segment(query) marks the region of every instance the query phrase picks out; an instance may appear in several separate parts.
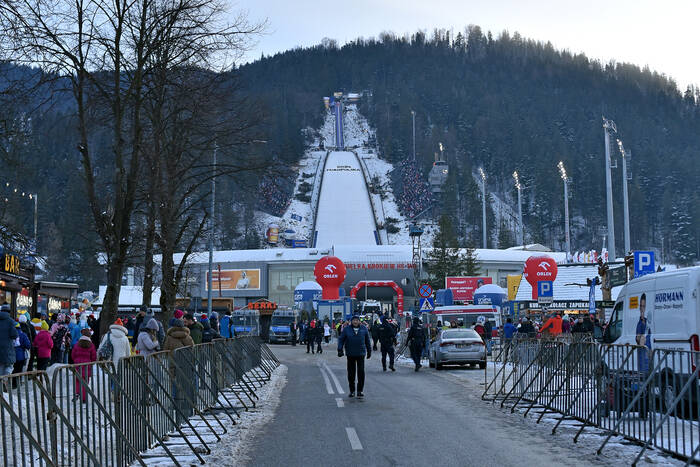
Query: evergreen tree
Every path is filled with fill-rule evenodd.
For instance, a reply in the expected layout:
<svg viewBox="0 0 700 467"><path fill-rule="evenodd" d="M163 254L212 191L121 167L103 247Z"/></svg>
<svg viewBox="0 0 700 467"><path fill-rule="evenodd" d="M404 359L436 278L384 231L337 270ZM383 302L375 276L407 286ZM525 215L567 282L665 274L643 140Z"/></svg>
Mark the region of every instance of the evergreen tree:
<svg viewBox="0 0 700 467"><path fill-rule="evenodd" d="M678 263L684 266L693 264L697 259L697 255L696 240L693 232L692 223L692 219L689 213L689 207L687 201L683 200L674 205L671 216L671 244L672 254Z"/></svg>
<svg viewBox="0 0 700 467"><path fill-rule="evenodd" d="M458 276L464 274L468 266L466 257L460 251L452 222L446 214L440 217L437 231L433 239L432 251L427 255L427 270L429 274L429 283L435 290L445 288L445 277L450 276ZM475 266L471 263L470 268Z"/></svg>

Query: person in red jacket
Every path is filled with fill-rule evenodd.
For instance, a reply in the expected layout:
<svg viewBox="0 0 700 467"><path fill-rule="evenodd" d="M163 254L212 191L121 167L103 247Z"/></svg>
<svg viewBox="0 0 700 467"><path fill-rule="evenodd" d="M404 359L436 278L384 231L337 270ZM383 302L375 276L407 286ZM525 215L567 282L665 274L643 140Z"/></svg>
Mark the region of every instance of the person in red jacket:
<svg viewBox="0 0 700 467"><path fill-rule="evenodd" d="M51 353L53 346L53 341L51 335L48 330L48 325L44 322L42 325L41 329L37 334L33 342L33 347L36 347L37 357L37 371L43 371L47 369L51 357Z"/></svg>
<svg viewBox="0 0 700 467"><path fill-rule="evenodd" d="M540 330L543 334L548 331L551 336L559 336L562 332L562 318L559 313L555 313L552 317L547 320Z"/></svg>
<svg viewBox="0 0 700 467"><path fill-rule="evenodd" d="M77 368L77 371L85 382L85 384L82 383L80 377L76 376L75 380L76 398L80 395L82 402L86 402L87 393L86 386L89 382L92 372L92 365L87 365L87 363L91 363L97 360L96 350L90 338L91 332L90 328L86 328L81 331L81 336L72 350L71 355L74 364L84 364Z"/></svg>

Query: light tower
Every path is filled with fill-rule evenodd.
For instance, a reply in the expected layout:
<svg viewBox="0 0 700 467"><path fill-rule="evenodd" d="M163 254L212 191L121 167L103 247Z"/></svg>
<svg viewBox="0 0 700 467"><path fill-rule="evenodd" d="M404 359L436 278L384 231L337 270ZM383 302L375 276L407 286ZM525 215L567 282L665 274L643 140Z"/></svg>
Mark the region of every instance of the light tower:
<svg viewBox="0 0 700 467"><path fill-rule="evenodd" d="M569 218L568 193L568 186L569 180L562 160L556 165L559 169L561 178L562 178L564 185L565 226L566 249L567 257L567 261L571 253L570 231Z"/></svg>
<svg viewBox="0 0 700 467"><path fill-rule="evenodd" d="M412 130L413 138L413 159L415 162L416 158L416 152L415 133L415 111L411 109L412 121L412 126L413 132Z"/></svg>
<svg viewBox="0 0 700 467"><path fill-rule="evenodd" d="M613 210L612 189L611 170L610 133L617 133L617 129L614 121L602 117L603 123L605 146L605 165L606 187L607 221L608 252L610 260L614 261L616 257L615 252L615 243L614 220Z"/></svg>
<svg viewBox="0 0 700 467"><path fill-rule="evenodd" d="M521 193L522 186L519 180L519 176L517 171L513 171L513 177L515 181L515 186L517 190L518 200L518 223L519 227L518 236L518 245L524 245L524 227L522 218L522 214Z"/></svg>
<svg viewBox="0 0 700 467"><path fill-rule="evenodd" d="M625 151L623 144L620 139L617 139L618 147L620 151L622 159L622 168L623 198L624 229L624 241L625 249L624 254L627 255L631 250L629 215L628 196L628 189L627 184L628 180L627 165L627 160L631 157L631 153L629 151Z"/></svg>
<svg viewBox="0 0 700 467"><path fill-rule="evenodd" d="M483 240L483 248L487 250L487 242L486 219L486 192L485 188L486 176L483 168L479 168L479 174L482 181L481 185L482 191L482 218Z"/></svg>

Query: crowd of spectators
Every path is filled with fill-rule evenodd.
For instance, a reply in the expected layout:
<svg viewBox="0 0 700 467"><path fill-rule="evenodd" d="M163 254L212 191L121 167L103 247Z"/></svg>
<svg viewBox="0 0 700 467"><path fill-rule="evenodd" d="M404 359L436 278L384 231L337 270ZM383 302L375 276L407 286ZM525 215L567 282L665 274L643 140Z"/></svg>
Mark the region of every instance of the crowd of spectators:
<svg viewBox="0 0 700 467"><path fill-rule="evenodd" d="M269 176L266 176L261 179L259 186L260 199L261 201L263 210L273 215L280 217L283 215L290 203L289 194L283 190L283 186L280 182Z"/></svg>
<svg viewBox="0 0 700 467"><path fill-rule="evenodd" d="M397 201L400 210L406 218L412 218L428 208L432 202L432 196L427 181L414 161L409 161L405 160L399 165L400 181L402 189Z"/></svg>

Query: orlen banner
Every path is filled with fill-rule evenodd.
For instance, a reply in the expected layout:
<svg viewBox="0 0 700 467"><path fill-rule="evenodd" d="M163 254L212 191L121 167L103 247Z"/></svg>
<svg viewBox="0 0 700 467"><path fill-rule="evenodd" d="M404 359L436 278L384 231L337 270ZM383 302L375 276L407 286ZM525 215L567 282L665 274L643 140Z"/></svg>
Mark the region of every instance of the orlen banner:
<svg viewBox="0 0 700 467"><path fill-rule="evenodd" d="M492 283L492 277L446 277L445 281L446 283L445 288L453 290L453 300L465 302L473 300L473 294L476 289L483 285Z"/></svg>
<svg viewBox="0 0 700 467"><path fill-rule="evenodd" d="M538 298L538 281L553 281L556 279L558 268L555 260L548 256L531 256L525 263L523 274L526 279L532 287L532 299L535 300Z"/></svg>
<svg viewBox="0 0 700 467"><path fill-rule="evenodd" d="M260 269L226 269L219 271L214 268L212 275L212 286L214 290L260 290ZM208 287L208 270L205 274L205 291Z"/></svg>
<svg viewBox="0 0 700 467"><path fill-rule="evenodd" d="M335 300L339 299L339 288L342 284L346 276L346 268L343 262L338 258L334 256L324 256L317 261L314 270L314 274L316 281L322 288L322 298L325 300Z"/></svg>

